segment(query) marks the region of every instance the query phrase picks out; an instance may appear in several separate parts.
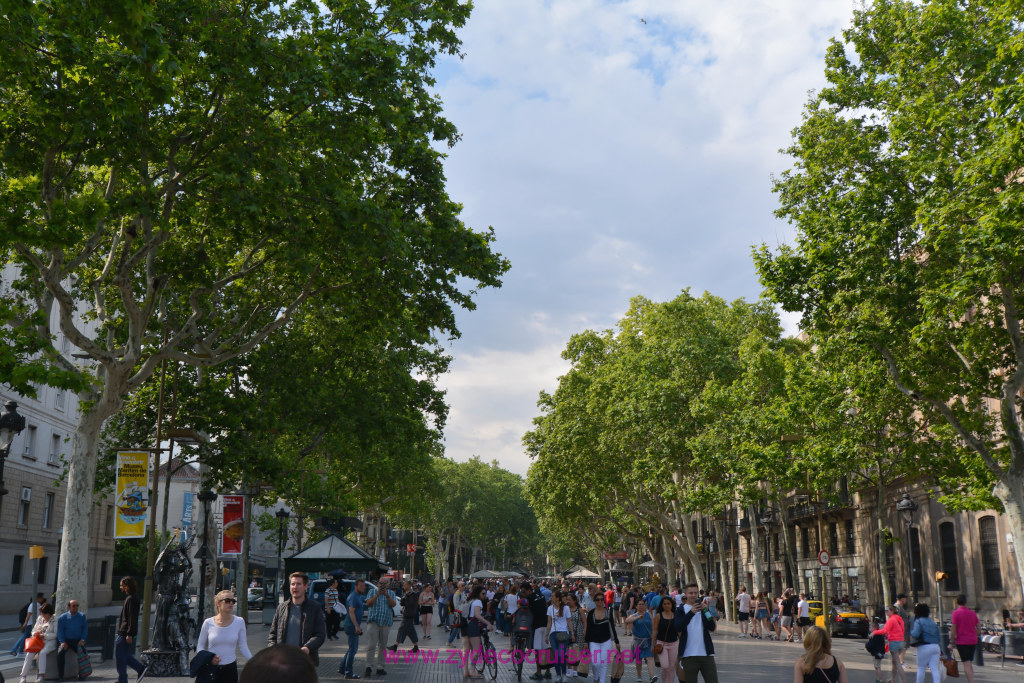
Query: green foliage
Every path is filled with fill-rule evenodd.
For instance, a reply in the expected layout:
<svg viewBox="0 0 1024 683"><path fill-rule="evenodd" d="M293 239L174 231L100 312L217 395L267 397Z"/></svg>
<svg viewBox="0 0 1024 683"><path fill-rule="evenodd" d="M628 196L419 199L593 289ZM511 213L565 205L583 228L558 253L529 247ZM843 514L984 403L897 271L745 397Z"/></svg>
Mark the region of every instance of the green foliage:
<svg viewBox="0 0 1024 683"><path fill-rule="evenodd" d="M1021 106L1024 84L1019 67L1024 42L1017 3L994 0L965 4L949 0L915 3L904 0L883 0L856 12L851 28L831 44L826 59L828 86L811 99L789 150L796 165L776 180L780 214L798 226L798 242L773 253L763 246L754 255L767 292L788 310L803 312L805 326L818 337L845 348L846 358L866 357L886 368L893 386L912 401L932 440L943 439L947 449L929 459L927 471L942 480L950 505L972 507L993 503L984 490L1002 481L1009 493L999 495L1004 504L1017 494L1024 471L1024 439L1019 428L1024 361L1019 325L1021 298L1020 273L1024 271L1024 199Z"/></svg>
<svg viewBox="0 0 1024 683"><path fill-rule="evenodd" d="M563 355L573 366L561 379L554 395L542 394L539 404L543 414L534 420L535 428L524 436L524 443L533 460L526 489L546 531L559 540L565 553L602 550L631 541L651 543L650 527L658 528L673 519L679 536L688 531L682 516L697 511L716 512L731 500L734 481L726 469L699 466L692 442L705 428L707 419L698 412L707 387L728 385L742 372L740 344L746 338L778 339L779 321L768 306L738 301L730 304L708 293L697 299L685 291L674 300L657 304L641 297L635 298L617 333L588 331L573 336ZM581 473L587 485L581 486L579 477L566 476L566 472ZM722 457L733 458L738 454L726 452ZM575 546L569 544L571 538L581 539Z"/></svg>

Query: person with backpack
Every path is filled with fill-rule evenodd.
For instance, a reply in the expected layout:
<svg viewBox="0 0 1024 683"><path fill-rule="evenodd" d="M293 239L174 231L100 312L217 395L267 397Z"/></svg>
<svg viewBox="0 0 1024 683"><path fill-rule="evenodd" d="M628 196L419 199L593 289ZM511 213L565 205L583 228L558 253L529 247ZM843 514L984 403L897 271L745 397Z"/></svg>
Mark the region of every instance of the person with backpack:
<svg viewBox="0 0 1024 683"><path fill-rule="evenodd" d="M19 611L18 618L21 634L18 640L10 652L11 656L17 656L24 652L23 647L25 641L30 635L38 613L39 607L45 603L44 593L39 592L34 600L29 602Z"/></svg>

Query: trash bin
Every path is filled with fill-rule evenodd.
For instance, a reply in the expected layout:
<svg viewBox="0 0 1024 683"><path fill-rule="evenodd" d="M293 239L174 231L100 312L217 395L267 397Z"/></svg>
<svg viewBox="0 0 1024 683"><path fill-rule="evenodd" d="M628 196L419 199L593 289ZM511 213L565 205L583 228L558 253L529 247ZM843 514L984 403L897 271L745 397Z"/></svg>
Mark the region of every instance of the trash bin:
<svg viewBox="0 0 1024 683"><path fill-rule="evenodd" d="M107 616L105 617L91 618L87 620L88 628L88 635L86 641L86 647L92 656L97 657L101 661L113 658L114 640L116 633L117 616Z"/></svg>
<svg viewBox="0 0 1024 683"><path fill-rule="evenodd" d="M117 631L117 617L110 615L104 618L104 637L101 655L101 661L111 660L114 659L114 644Z"/></svg>

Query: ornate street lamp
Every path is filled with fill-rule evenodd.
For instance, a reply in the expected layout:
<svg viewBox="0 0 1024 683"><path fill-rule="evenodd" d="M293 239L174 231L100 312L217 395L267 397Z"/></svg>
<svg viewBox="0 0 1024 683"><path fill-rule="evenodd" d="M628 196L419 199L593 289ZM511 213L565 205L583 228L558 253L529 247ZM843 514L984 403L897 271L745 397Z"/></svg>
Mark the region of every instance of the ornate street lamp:
<svg viewBox="0 0 1024 683"><path fill-rule="evenodd" d="M903 493L901 498L896 504L896 508L907 527L907 551L910 568L911 588L914 605L918 604L918 595L916 577L917 568L915 568L912 538L911 531L913 527L913 522L914 514L918 508L918 504L912 499L908 493Z"/></svg>
<svg viewBox="0 0 1024 683"><path fill-rule="evenodd" d="M4 411L0 416L0 504L2 504L2 498L7 492L3 483L4 466L14 439L25 427L27 420L17 412L17 403L13 401L7 401L4 406Z"/></svg>
<svg viewBox="0 0 1024 683"><path fill-rule="evenodd" d="M774 509L770 507L766 507L759 515L759 522L766 527L766 563L768 571L767 588L769 592L773 592L773 579L772 564L771 541L772 530L771 527L774 517Z"/></svg>
<svg viewBox="0 0 1024 683"><path fill-rule="evenodd" d="M210 509L211 504L216 500L217 494L207 488L198 493L198 498L203 505L203 517L202 544L195 556L201 560L201 570L197 618L197 623L201 623L205 618L205 604L208 576L207 561L216 559L209 547L208 536Z"/></svg>
<svg viewBox="0 0 1024 683"><path fill-rule="evenodd" d="M286 509L282 508L275 513L279 521L278 565L276 594L279 601L281 598L281 593L283 589L282 576L284 571L283 560L283 554L284 534L286 522L290 515Z"/></svg>
<svg viewBox="0 0 1024 683"><path fill-rule="evenodd" d="M702 539L704 543L704 547L706 556L706 577L708 589L709 592L712 588L712 584L713 580L712 576L711 555L711 544L714 539L714 536L709 529L704 529L702 535Z"/></svg>

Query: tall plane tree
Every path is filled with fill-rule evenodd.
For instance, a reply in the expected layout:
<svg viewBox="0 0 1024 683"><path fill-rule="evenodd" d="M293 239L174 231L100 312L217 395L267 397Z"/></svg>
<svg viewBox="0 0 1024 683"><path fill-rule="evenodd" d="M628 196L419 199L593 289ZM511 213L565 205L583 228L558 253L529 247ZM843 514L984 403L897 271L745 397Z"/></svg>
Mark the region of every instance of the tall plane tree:
<svg viewBox="0 0 1024 683"><path fill-rule="evenodd" d="M1024 36L1019 3L1002 0L912 2L908 0L879 0L854 13L852 27L826 51L826 87L810 101L789 149L796 165L775 183L781 204L778 214L797 225L797 243L774 252L762 247L755 255L761 278L771 295L788 310L803 312L804 324L823 337L884 362L893 386L912 401L932 428L969 447L967 471L979 473L1002 505L1018 547L1024 547L1024 433L1021 426L1024 350L1020 319L1024 296L1024 149L1024 83L1020 67ZM1018 571L1024 574L1024 553L1017 553Z"/></svg>
<svg viewBox="0 0 1024 683"><path fill-rule="evenodd" d="M439 54L458 51L456 31L467 20L469 5L456 1L363 3L304 0L254 3L227 0L97 3L55 1L5 4L0 29L0 248L21 274L4 295L14 313L9 327L51 347L49 320L59 318L59 330L94 368L88 386L79 393L83 407L69 459L64 558L59 569L58 605L88 584L87 564L98 439L103 425L166 359L198 367L217 365L252 350L316 297L331 296L334 308L371 302L378 315L408 309L422 329L455 335L454 308L473 306L463 282L497 285L506 263L491 252L491 235L466 229L446 191L439 149L458 137L431 91L430 70ZM66 373L78 370L67 359L42 353Z"/></svg>

